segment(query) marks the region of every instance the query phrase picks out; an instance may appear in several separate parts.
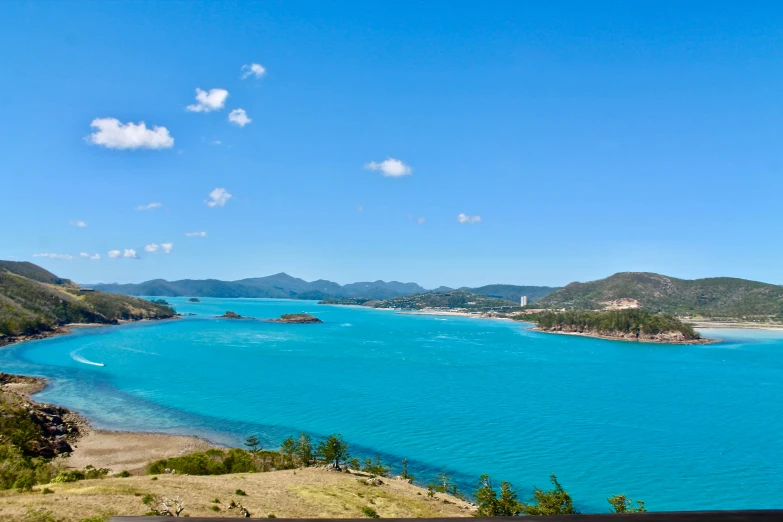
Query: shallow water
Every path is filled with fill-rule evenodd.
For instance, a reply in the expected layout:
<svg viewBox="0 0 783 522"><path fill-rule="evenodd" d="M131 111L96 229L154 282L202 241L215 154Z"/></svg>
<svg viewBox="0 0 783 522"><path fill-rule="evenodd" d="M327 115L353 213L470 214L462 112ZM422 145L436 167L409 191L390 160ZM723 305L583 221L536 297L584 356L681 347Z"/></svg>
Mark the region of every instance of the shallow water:
<svg viewBox="0 0 783 522"><path fill-rule="evenodd" d="M584 512L606 512L606 496L622 493L645 500L651 510L770 508L783 506L783 332L705 330L706 336L724 339L723 344L679 346L628 343L529 332L519 323L463 318L402 315L389 311L318 305L314 302L249 299L202 299L201 304L171 297L178 311L199 314L178 320L76 330L75 334L17 345L0 351L1 370L50 377L53 384L36 398L70 407L89 416L97 427L196 434L227 444L238 444L249 434L257 434L267 447L275 447L285 436L305 431L317 436L339 431L360 455L379 454L396 463L406 456L418 481L427 482L445 467L469 492L481 473L512 482L525 497L533 484L547 487L549 473L555 472ZM261 319L304 310L319 316L325 324L295 325L212 318L228 310Z"/></svg>

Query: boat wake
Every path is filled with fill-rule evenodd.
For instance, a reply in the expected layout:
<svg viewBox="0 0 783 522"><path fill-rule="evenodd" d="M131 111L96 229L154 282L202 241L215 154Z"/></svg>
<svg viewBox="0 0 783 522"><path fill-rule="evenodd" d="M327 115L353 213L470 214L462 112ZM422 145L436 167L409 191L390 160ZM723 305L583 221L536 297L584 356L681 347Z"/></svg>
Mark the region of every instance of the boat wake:
<svg viewBox="0 0 783 522"><path fill-rule="evenodd" d="M87 359L77 354L78 350L70 353L71 358L76 361L81 363L95 366L104 367L105 365L104 363L94 362Z"/></svg>

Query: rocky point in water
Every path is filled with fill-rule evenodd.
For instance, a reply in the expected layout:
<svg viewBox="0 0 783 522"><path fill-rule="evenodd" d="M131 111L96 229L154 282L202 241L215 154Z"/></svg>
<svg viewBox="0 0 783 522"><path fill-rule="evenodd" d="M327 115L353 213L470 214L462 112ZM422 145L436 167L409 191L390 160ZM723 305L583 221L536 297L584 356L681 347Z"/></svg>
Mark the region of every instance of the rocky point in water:
<svg viewBox="0 0 783 522"><path fill-rule="evenodd" d="M253 318L242 316L232 311L227 311L221 316L216 316L216 318L235 319L251 319Z"/></svg>
<svg viewBox="0 0 783 522"><path fill-rule="evenodd" d="M324 322L314 316L304 313L300 314L284 314L279 317L281 318L273 319L270 322L289 323L299 324L320 323Z"/></svg>
<svg viewBox="0 0 783 522"><path fill-rule="evenodd" d="M195 298L192 298L188 299L188 302L195 303L201 302L200 301L199 299L194 297Z"/></svg>

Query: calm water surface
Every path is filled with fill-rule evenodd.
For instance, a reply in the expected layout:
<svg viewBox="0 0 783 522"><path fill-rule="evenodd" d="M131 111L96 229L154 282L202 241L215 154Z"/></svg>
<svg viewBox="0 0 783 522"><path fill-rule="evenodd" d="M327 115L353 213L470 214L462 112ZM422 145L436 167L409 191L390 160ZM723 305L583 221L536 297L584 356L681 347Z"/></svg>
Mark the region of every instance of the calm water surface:
<svg viewBox="0 0 783 522"><path fill-rule="evenodd" d="M276 447L285 436L305 431L317 436L339 431L361 456L378 453L396 463L407 456L419 481L427 482L445 467L469 492L481 473L514 483L525 497L533 484L547 487L548 475L554 471L583 511L606 512L605 497L622 492L645 500L653 510L783 508L783 333L752 331L704 331L727 342L712 345L672 346L628 343L534 333L513 322L394 314L390 311L318 305L314 302L252 299L204 299L198 304L169 298L178 311L198 314L179 320L77 330L73 335L22 344L0 351L1 370L50 377L53 384L36 398L80 410L102 428L197 434L225 444L239 444L248 434L257 434L268 447ZM326 324L294 325L213 319L228 309L257 319L304 311L317 314Z"/></svg>

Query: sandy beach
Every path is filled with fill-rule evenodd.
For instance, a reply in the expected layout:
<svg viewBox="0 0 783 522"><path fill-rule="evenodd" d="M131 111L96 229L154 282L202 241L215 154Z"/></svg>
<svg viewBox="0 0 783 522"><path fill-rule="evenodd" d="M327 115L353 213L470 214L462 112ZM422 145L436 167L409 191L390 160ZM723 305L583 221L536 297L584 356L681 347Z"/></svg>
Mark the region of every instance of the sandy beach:
<svg viewBox="0 0 783 522"><path fill-rule="evenodd" d="M208 449L214 445L207 441L196 437L155 433L105 431L88 428L75 444L73 453L65 461L68 467L80 470L89 465L99 468L108 468L112 474L125 470L132 472L143 469L146 464L152 461Z"/></svg>

